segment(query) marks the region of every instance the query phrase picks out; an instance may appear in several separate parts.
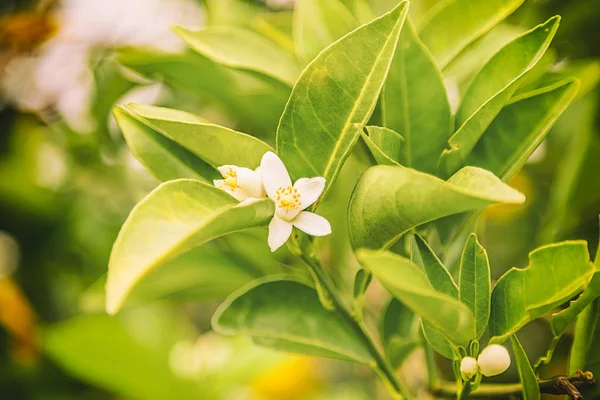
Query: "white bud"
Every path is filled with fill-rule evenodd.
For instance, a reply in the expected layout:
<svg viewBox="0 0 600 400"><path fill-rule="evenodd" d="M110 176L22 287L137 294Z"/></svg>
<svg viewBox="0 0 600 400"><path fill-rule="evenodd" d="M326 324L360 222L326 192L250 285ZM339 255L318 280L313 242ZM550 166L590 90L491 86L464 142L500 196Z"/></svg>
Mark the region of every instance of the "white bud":
<svg viewBox="0 0 600 400"><path fill-rule="evenodd" d="M485 348L480 354L478 358L478 362L479 368L483 375L488 376L493 376L498 375L507 370L511 363L510 356L506 348L500 345L494 344Z"/></svg>
<svg viewBox="0 0 600 400"><path fill-rule="evenodd" d="M477 373L479 369L478 364L476 359L472 357L464 357L461 362L460 369L463 380L467 381L474 377Z"/></svg>

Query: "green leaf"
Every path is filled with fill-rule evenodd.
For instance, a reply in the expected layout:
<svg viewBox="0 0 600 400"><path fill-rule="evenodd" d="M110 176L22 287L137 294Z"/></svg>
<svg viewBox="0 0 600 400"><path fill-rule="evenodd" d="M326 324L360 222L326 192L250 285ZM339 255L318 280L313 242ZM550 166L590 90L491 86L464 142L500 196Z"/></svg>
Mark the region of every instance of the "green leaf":
<svg viewBox="0 0 600 400"><path fill-rule="evenodd" d="M456 284L448 271L424 239L419 235L414 235L414 251L418 253L416 265L422 266L433 288L437 291L457 299L459 298L459 292ZM454 359L455 346L438 330L429 323L422 321L422 329L424 337L435 351L450 359Z"/></svg>
<svg viewBox="0 0 600 400"><path fill-rule="evenodd" d="M407 11L407 2L402 2L391 12L355 30L326 49L305 69L293 90L291 97L281 118L277 133L277 150L295 180L302 177L321 176L327 180L326 191L334 181L345 160L349 155L360 134L361 129L367 122L377 102L379 94L384 83Z"/></svg>
<svg viewBox="0 0 600 400"><path fill-rule="evenodd" d="M399 368L412 352L418 348L419 344L418 340L412 339L406 339L399 337L393 337L387 347L386 352L388 358L390 362L394 368Z"/></svg>
<svg viewBox="0 0 600 400"><path fill-rule="evenodd" d="M451 296L438 292L434 289L423 271L409 260L389 252L360 249L355 253L362 266L372 273L388 291L424 320L443 333L449 340L458 345L465 345L474 335L474 317L467 307Z"/></svg>
<svg viewBox="0 0 600 400"><path fill-rule="evenodd" d="M265 133L273 134L290 93L289 85L282 83L278 80L250 71L234 70L218 64L201 55L190 50L184 53L165 53L152 50L128 49L120 52L118 59L121 64L150 79L162 81L174 89L192 94L206 104L215 106L243 129L250 131L258 136L265 136Z"/></svg>
<svg viewBox="0 0 600 400"><path fill-rule="evenodd" d="M489 0L483 1L461 0L446 0L441 2L435 7L431 9L425 21L419 30L419 35L434 56L439 66L443 68L467 46L503 20L520 6L525 0Z"/></svg>
<svg viewBox="0 0 600 400"><path fill-rule="evenodd" d="M353 291L354 297L354 313L362 319L362 310L365 294L372 280L372 275L363 269L360 269L356 274L354 281L354 287Z"/></svg>
<svg viewBox="0 0 600 400"><path fill-rule="evenodd" d="M286 280L274 276L257 280L229 297L216 311L212 320L213 329L220 333L230 335L242 333L249 336L255 343L288 352L340 359L367 364L373 362L370 353L364 346L347 320L340 314L322 307L315 290L297 281Z"/></svg>
<svg viewBox="0 0 600 400"><path fill-rule="evenodd" d="M273 214L273 202L267 199L241 206L239 202L225 192L210 185L192 180L184 179L163 183L134 207L122 228L113 247L109 263L107 286L107 312L113 314L117 312L136 283L153 269L181 254L203 243L226 234L254 227L265 226Z"/></svg>
<svg viewBox="0 0 600 400"><path fill-rule="evenodd" d="M584 309L600 296L600 272L595 272L589 284L585 289L579 298L572 302L569 307L553 315L551 322L552 331L555 336L559 336L563 334L571 323L575 321L578 315L584 311Z"/></svg>
<svg viewBox="0 0 600 400"><path fill-rule="evenodd" d="M177 257L158 268L151 271L135 285L124 303L123 308L145 304L152 301L166 299L177 301L202 301L218 299L223 299L255 278L250 270L246 270L247 266L238 264L233 255L224 250L206 245L199 247ZM104 312L106 301L105 292L106 274L85 292L80 301L81 308L87 312Z"/></svg>
<svg viewBox="0 0 600 400"><path fill-rule="evenodd" d="M566 241L558 243L540 247L529 254L529 266L523 269L512 268L497 281L492 293L490 324L491 342L501 343L526 324L534 319L544 315L582 291L587 285L595 271L594 265L590 262L586 241Z"/></svg>
<svg viewBox="0 0 600 400"><path fill-rule="evenodd" d="M578 86L577 81L567 80L541 90L535 95L520 100L516 99L504 108L492 123L466 160L467 164L487 169L499 176L505 181L510 180L523 166L529 157L544 139L552 126L571 102L577 92Z"/></svg>
<svg viewBox="0 0 600 400"><path fill-rule="evenodd" d="M511 335L511 341L516 360L517 366L519 373L521 383L523 387L522 394L524 400L540 400L540 390L536 375L525 352L516 335Z"/></svg>
<svg viewBox="0 0 600 400"><path fill-rule="evenodd" d="M44 352L55 362L71 374L87 382L117 393L123 397L146 400L160 400L171 398L190 400L197 399L202 390L195 382L182 380L175 376L169 367L168 352L146 347L129 334L121 321L103 314L93 314L80 316L45 328L42 333L42 347Z"/></svg>
<svg viewBox="0 0 600 400"><path fill-rule="evenodd" d="M265 153L274 150L268 144L252 136L217 125L207 123L197 117L181 111L159 107L132 103L125 106L125 110L149 127L188 150L214 168L224 165L231 164L254 169L260 165L260 160Z"/></svg>
<svg viewBox="0 0 600 400"><path fill-rule="evenodd" d="M411 23L407 21L400 36L399 45L394 56L383 93L384 115L385 125L399 133L405 139L400 150L400 157L390 157L402 165L429 173L436 173L439 156L446 147L452 132L452 117L442 74L428 50L420 41Z"/></svg>
<svg viewBox="0 0 600 400"><path fill-rule="evenodd" d="M388 128L375 126L367 126L366 129L367 133L361 132L362 137L372 154L378 164L387 165L400 165L399 161L401 157L401 150L404 138L396 132Z"/></svg>
<svg viewBox="0 0 600 400"><path fill-rule="evenodd" d="M391 341L393 337L399 337L407 339L413 336L413 331L414 313L396 298L392 298L385 309L383 316L381 330L382 343L387 344Z"/></svg>
<svg viewBox="0 0 600 400"><path fill-rule="evenodd" d="M300 73L298 64L291 54L279 47L275 43L252 31L239 28L223 26L212 26L198 31L191 31L177 26L174 32L194 50L208 58L218 63L232 68L257 72L276 79L292 87Z"/></svg>
<svg viewBox="0 0 600 400"><path fill-rule="evenodd" d="M215 169L201 160L188 150L146 125L125 109L117 106L112 112L132 154L152 175L160 181L165 181L182 178L191 178L206 181L218 175Z"/></svg>
<svg viewBox="0 0 600 400"><path fill-rule="evenodd" d="M546 51L558 28L560 17L556 16L522 35L506 45L489 60L473 80L463 98L456 114L456 123L459 128L449 140L450 149L445 151L440 161L440 169L447 175L451 174L463 165L466 158L473 149L487 128L516 91L525 76L537 63Z"/></svg>
<svg viewBox="0 0 600 400"><path fill-rule="evenodd" d="M489 321L490 311L491 286L489 261L485 250L479 243L475 234L471 234L467 240L461 256L459 277L460 293L460 299L473 313L475 317L476 333L474 340L479 340L486 330Z"/></svg>
<svg viewBox="0 0 600 400"><path fill-rule="evenodd" d="M423 267L433 288L437 291L448 295L457 299L459 298L459 290L450 273L442 263L425 240L419 235L415 235L414 238L418 250L420 255L420 259Z"/></svg>
<svg viewBox="0 0 600 400"><path fill-rule="evenodd" d="M366 171L360 178L353 193L349 208L349 233L354 248L364 247L373 249L386 248L393 244L399 237L414 227L447 216L477 209L496 203L522 203L525 199L522 194L503 183L490 172L474 167L465 167L446 181L424 173L402 167L382 166L375 166Z"/></svg>
<svg viewBox="0 0 600 400"><path fill-rule="evenodd" d="M293 22L293 36L297 54L300 59L307 63L315 58L319 52L352 30L358 25L356 20L344 4L337 0L322 1L320 0L299 0L295 3Z"/></svg>

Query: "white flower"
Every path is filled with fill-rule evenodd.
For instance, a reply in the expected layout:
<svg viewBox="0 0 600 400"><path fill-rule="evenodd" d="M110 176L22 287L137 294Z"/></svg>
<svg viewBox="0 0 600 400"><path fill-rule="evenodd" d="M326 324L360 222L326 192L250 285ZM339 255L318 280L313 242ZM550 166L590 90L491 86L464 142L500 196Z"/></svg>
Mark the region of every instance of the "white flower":
<svg viewBox="0 0 600 400"><path fill-rule="evenodd" d="M466 381L467 381L474 377L477 373L479 369L478 364L476 359L472 357L464 357L461 361L460 369L462 377Z"/></svg>
<svg viewBox="0 0 600 400"><path fill-rule="evenodd" d="M288 172L280 158L272 152L266 152L262 159L260 168L265 191L269 198L274 201L276 208L275 214L269 225L268 244L273 252L284 244L291 235L293 226L313 236L324 236L331 233L331 226L326 219L312 212L303 211L315 202L323 192L326 180L320 177L298 179L293 186Z"/></svg>
<svg viewBox="0 0 600 400"><path fill-rule="evenodd" d="M258 170L254 171L248 168L240 167L233 165L226 165L218 167L218 169L224 179L216 180L213 181L214 185L230 194L238 200L243 201L250 198L260 198L265 197L265 191L263 187L261 175Z"/></svg>
<svg viewBox="0 0 600 400"><path fill-rule="evenodd" d="M479 368L483 375L488 377L498 375L507 370L511 363L510 356L506 348L500 345L494 344L485 348L480 354L478 358L478 362Z"/></svg>

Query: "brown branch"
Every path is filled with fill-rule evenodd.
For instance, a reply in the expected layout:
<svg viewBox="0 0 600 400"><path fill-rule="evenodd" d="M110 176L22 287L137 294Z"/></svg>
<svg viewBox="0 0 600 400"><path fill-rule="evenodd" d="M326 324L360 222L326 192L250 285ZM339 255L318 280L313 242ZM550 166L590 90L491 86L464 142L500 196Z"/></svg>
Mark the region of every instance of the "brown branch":
<svg viewBox="0 0 600 400"><path fill-rule="evenodd" d="M583 400L580 390L585 387L595 384L595 379L592 372L579 370L571 376L556 376L552 378L539 381L540 392L545 394L558 395L569 395L571 399L578 400ZM471 393L470 398L477 398L498 397L522 394L522 384L481 384L478 388ZM443 382L437 387L432 389L432 393L438 397L451 398L456 397L456 384L453 382Z"/></svg>

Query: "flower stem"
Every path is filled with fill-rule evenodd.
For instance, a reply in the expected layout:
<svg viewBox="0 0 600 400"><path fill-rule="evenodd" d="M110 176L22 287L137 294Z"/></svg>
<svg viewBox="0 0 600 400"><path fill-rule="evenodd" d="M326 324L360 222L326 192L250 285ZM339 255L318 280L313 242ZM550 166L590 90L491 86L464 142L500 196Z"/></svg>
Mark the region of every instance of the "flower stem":
<svg viewBox="0 0 600 400"><path fill-rule="evenodd" d="M335 307L354 330L357 335L363 342L374 360L374 365L370 365L384 383L392 395L395 400L411 399L397 378L392 367L380 351L363 324L353 317L353 313L351 311L342 299L335 285L322 266L319 260L302 251L301 257L306 264L315 274L320 281L323 287L328 293Z"/></svg>
<svg viewBox="0 0 600 400"><path fill-rule="evenodd" d="M464 385L458 398L458 400L464 400L468 399L473 387L471 381L467 381Z"/></svg>

